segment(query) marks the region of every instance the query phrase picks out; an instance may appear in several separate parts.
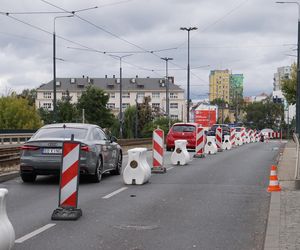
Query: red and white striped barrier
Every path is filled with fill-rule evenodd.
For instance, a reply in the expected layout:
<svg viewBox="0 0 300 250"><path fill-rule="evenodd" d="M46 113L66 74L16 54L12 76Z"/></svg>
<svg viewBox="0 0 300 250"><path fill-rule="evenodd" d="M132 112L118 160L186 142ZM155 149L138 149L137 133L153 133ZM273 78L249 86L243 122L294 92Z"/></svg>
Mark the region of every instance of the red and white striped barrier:
<svg viewBox="0 0 300 250"><path fill-rule="evenodd" d="M230 128L230 140L232 147L233 147L237 146L235 144L235 139L236 141L235 137L236 135L235 132L236 134L236 129L234 128Z"/></svg>
<svg viewBox="0 0 300 250"><path fill-rule="evenodd" d="M194 157L197 158L201 158L205 157L204 151L205 143L205 137L204 128L202 127L198 127L197 129L196 138L196 142L195 153Z"/></svg>
<svg viewBox="0 0 300 250"><path fill-rule="evenodd" d="M241 138L244 145L246 142L246 128L242 127L241 130Z"/></svg>
<svg viewBox="0 0 300 250"><path fill-rule="evenodd" d="M223 128L220 127L216 128L216 143L218 150L218 151L222 151L222 129Z"/></svg>
<svg viewBox="0 0 300 250"><path fill-rule="evenodd" d="M75 220L79 218L82 214L82 210L77 208L78 200L79 163L80 155L80 142L70 141L65 141L63 144L62 158L62 162L60 178L59 199L59 207L53 212L52 216L52 220Z"/></svg>
<svg viewBox="0 0 300 250"><path fill-rule="evenodd" d="M155 173L164 173L166 172L166 168L164 166L164 142L164 131L160 129L155 129L153 132L153 165L151 169L152 172Z"/></svg>

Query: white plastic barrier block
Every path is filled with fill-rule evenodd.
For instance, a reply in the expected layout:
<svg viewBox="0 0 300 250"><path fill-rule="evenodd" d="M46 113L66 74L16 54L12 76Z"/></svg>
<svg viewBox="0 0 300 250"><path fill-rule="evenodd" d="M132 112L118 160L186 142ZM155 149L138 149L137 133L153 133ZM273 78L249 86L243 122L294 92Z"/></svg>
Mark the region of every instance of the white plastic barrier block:
<svg viewBox="0 0 300 250"><path fill-rule="evenodd" d="M3 250L8 250L13 248L15 240L15 233L12 225L8 218L6 211L6 197L8 193L8 189L0 188L0 249Z"/></svg>
<svg viewBox="0 0 300 250"><path fill-rule="evenodd" d="M225 150L230 150L232 148L232 144L230 140L230 135L224 135L224 142L222 144L222 149Z"/></svg>
<svg viewBox="0 0 300 250"><path fill-rule="evenodd" d="M187 147L187 140L175 140L175 147L174 151L171 156L171 163L174 165L186 165L189 161L190 163L191 159L186 147Z"/></svg>
<svg viewBox="0 0 300 250"><path fill-rule="evenodd" d="M218 151L217 144L216 146L215 136L207 136L207 139L205 147L205 154L216 154Z"/></svg>
<svg viewBox="0 0 300 250"><path fill-rule="evenodd" d="M134 184L141 185L145 183L150 179L151 175L151 168L146 159L147 148L135 148L128 150L128 162L123 172L123 180L125 184Z"/></svg>
<svg viewBox="0 0 300 250"><path fill-rule="evenodd" d="M250 137L248 132L245 132L245 140L244 138L245 143L249 144L251 142Z"/></svg>
<svg viewBox="0 0 300 250"><path fill-rule="evenodd" d="M242 134L241 132L236 132L235 141L235 145L238 146L242 146L243 145L243 141Z"/></svg>

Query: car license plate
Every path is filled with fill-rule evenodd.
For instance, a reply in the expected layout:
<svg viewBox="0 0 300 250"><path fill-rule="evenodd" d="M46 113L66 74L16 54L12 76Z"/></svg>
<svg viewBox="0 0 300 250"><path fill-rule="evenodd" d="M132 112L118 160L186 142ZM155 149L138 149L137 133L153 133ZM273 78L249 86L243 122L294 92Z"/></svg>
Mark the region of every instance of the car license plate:
<svg viewBox="0 0 300 250"><path fill-rule="evenodd" d="M43 150L43 154L61 154L62 153L62 149L60 148L44 148Z"/></svg>

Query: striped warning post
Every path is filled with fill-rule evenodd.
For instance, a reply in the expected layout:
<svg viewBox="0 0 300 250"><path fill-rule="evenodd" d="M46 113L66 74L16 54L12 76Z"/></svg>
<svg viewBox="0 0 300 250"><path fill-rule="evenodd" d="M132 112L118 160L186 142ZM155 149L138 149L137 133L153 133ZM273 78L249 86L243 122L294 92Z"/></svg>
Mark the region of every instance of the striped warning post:
<svg viewBox="0 0 300 250"><path fill-rule="evenodd" d="M165 169L163 159L164 153L164 148L163 150L164 142L164 131L158 128L153 131L153 165L151 169L152 172L155 173L165 173L166 171L166 167Z"/></svg>
<svg viewBox="0 0 300 250"><path fill-rule="evenodd" d="M194 157L197 158L201 158L205 157L204 151L205 143L205 137L204 128L202 127L198 127L196 132L196 142L195 153Z"/></svg>
<svg viewBox="0 0 300 250"><path fill-rule="evenodd" d="M222 151L222 128L220 127L219 126L216 130L216 143L218 150L218 151Z"/></svg>
<svg viewBox="0 0 300 250"><path fill-rule="evenodd" d="M234 128L230 128L230 141L233 147L235 147L235 137L236 129Z"/></svg>
<svg viewBox="0 0 300 250"><path fill-rule="evenodd" d="M54 211L52 215L52 220L75 220L79 218L82 214L82 210L77 208L78 200L79 163L80 155L80 142L70 141L65 141L63 144L62 163L60 177L59 200L59 208Z"/></svg>
<svg viewBox="0 0 300 250"><path fill-rule="evenodd" d="M246 131L245 127L242 127L241 132L241 139L244 145L246 142L246 137L245 139L246 135Z"/></svg>

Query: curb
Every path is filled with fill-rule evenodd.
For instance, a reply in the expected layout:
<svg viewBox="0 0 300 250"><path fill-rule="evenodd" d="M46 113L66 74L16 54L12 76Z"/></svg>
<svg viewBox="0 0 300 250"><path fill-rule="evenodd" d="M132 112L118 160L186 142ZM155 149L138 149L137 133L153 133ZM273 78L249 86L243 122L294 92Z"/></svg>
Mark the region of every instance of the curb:
<svg viewBox="0 0 300 250"><path fill-rule="evenodd" d="M12 172L11 172L3 174L0 175L0 183L13 179L20 176L20 175L19 171L14 171Z"/></svg>

